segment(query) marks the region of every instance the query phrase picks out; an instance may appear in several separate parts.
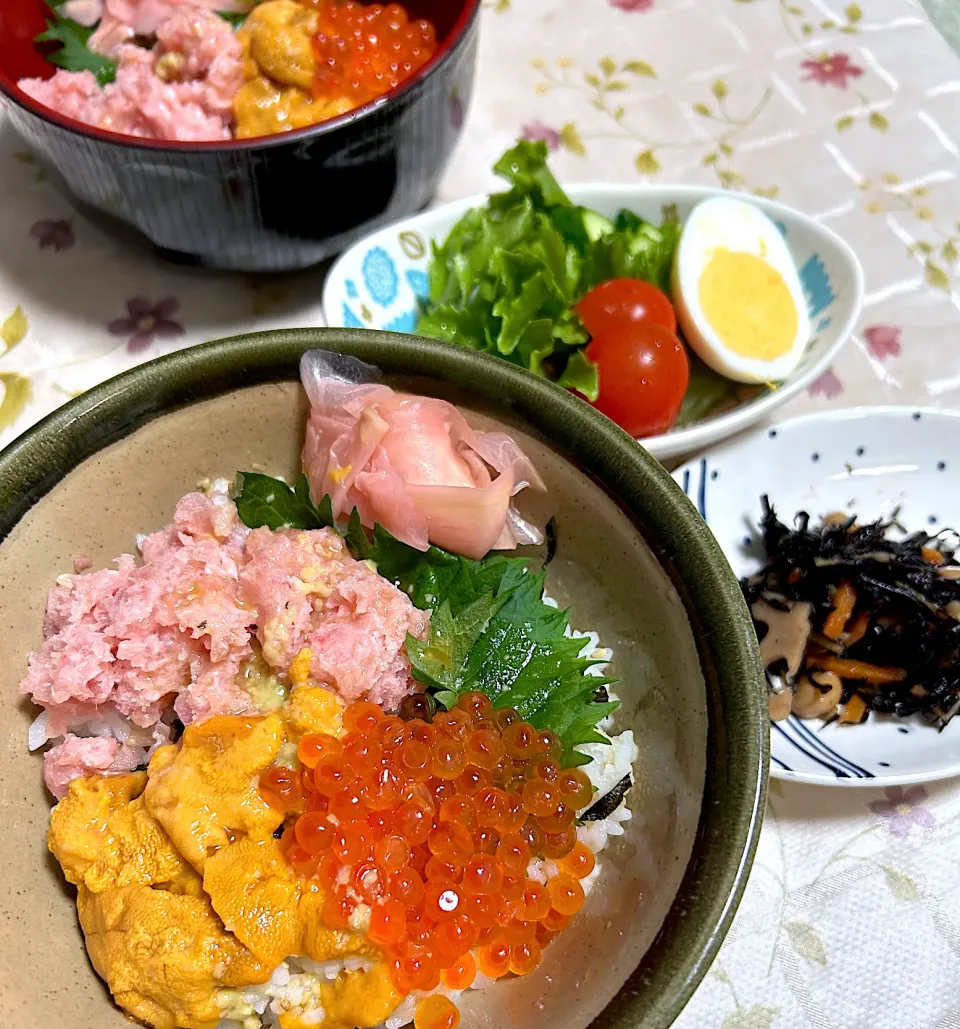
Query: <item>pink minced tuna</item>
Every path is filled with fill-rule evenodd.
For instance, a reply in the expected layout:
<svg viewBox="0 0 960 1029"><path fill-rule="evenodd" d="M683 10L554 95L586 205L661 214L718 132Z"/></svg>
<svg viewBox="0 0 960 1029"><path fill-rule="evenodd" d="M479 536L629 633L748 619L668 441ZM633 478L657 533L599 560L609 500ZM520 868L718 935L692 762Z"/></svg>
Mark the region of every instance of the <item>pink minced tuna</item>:
<svg viewBox="0 0 960 1029"><path fill-rule="evenodd" d="M109 57L116 57L120 46L136 37L149 38L157 35L160 28L173 14L183 7L206 8L216 11L242 12L247 10L251 4L230 0L65 0L60 13L86 26L96 28L86 43L88 48Z"/></svg>
<svg viewBox="0 0 960 1029"><path fill-rule="evenodd" d="M221 493L210 498L197 493L185 496L177 506L173 524L141 541L142 564L123 554L111 569L61 577L48 599L43 648L30 655L28 673L19 687L47 710L42 731L31 738L33 748L78 727L148 746L166 740L171 706L184 724L221 714L239 714L255 710L250 696L237 683L242 667L253 655L256 641L273 670L286 673L293 658L306 646L312 651L311 674L350 701L365 696L391 710L414 688L404 644L407 633L423 637L430 617L367 564L354 560L333 530L249 530L238 521L235 506ZM54 792L95 762L111 767L119 752L108 755L103 744L69 738L47 756L47 781ZM84 758L83 744L94 753Z"/></svg>
<svg viewBox="0 0 960 1029"><path fill-rule="evenodd" d="M70 782L81 776L95 774L111 774L134 771L144 759L146 752L141 748L121 744L115 739L107 737L94 737L82 738L68 733L62 743L44 754L44 777L49 790L59 799L65 796Z"/></svg>
<svg viewBox="0 0 960 1029"><path fill-rule="evenodd" d="M101 89L93 73L59 71L50 79L22 79L19 87L36 101L66 117L113 132L144 138L190 141L227 140L232 139L232 101L243 82L242 49L229 22L202 7L184 4L176 7L156 31L157 45L151 50L129 43L118 46L116 80Z"/></svg>
<svg viewBox="0 0 960 1029"><path fill-rule="evenodd" d="M242 595L260 614L259 636L265 658L272 667L285 669L304 646L312 651L311 674L319 681L331 684L348 702L365 696L388 710L395 709L412 688L404 642L408 633L422 638L427 632L430 616L414 607L407 596L365 564L352 559L339 536L330 530L308 532L293 530L276 532L256 528L247 538L245 548L247 562L241 573Z"/></svg>

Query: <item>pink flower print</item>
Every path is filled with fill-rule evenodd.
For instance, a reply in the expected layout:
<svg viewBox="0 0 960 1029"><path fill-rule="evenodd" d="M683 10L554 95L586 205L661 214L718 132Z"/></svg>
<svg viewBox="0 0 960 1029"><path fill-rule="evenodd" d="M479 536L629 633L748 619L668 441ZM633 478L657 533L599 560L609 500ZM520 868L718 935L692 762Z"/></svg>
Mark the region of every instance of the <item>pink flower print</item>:
<svg viewBox="0 0 960 1029"><path fill-rule="evenodd" d="M873 801L868 804L869 809L876 815L887 820L887 828L891 834L901 837L907 837L913 828L932 828L935 824L935 818L923 802L928 799L928 794L922 786L915 786L905 789L898 787L885 788L886 799Z"/></svg>
<svg viewBox="0 0 960 1029"><path fill-rule="evenodd" d="M110 321L107 326L109 333L120 336L129 336L126 349L131 353L137 353L146 349L156 337L163 338L172 338L184 334L184 326L170 317L180 308L180 301L174 297L169 297L155 304L141 297L134 297L127 301L128 316Z"/></svg>
<svg viewBox="0 0 960 1029"><path fill-rule="evenodd" d="M821 85L832 85L845 90L848 86L848 78L860 78L864 73L864 69L852 63L848 55L841 53L825 54L818 58L803 61L801 67L809 73L804 77L804 81L814 81Z"/></svg>
<svg viewBox="0 0 960 1029"><path fill-rule="evenodd" d="M815 396L820 394L824 395L827 399L833 399L841 395L843 391L843 383L831 368L822 374L807 388L810 395Z"/></svg>
<svg viewBox="0 0 960 1029"><path fill-rule="evenodd" d="M880 360L890 357L900 356L901 350L901 328L888 325L875 325L865 328L863 333L870 355Z"/></svg>
<svg viewBox="0 0 960 1029"><path fill-rule="evenodd" d="M58 252L69 249L75 245L75 239L71 223L65 220L39 220L33 224L29 231L29 236L39 244L40 249L52 248Z"/></svg>
<svg viewBox="0 0 960 1029"><path fill-rule="evenodd" d="M649 10L654 6L655 0L609 0L610 5L620 10L627 12L641 12Z"/></svg>
<svg viewBox="0 0 960 1029"><path fill-rule="evenodd" d="M539 121L534 121L523 126L521 135L522 139L533 142L541 141L545 143L550 151L556 150L560 144L560 135L558 131Z"/></svg>

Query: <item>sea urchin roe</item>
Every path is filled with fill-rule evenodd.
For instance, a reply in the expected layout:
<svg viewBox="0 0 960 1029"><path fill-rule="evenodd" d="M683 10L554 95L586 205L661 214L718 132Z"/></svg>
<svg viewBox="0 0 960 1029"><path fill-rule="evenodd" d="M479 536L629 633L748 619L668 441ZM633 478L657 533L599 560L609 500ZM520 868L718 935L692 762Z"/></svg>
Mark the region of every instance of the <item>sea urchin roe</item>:
<svg viewBox="0 0 960 1029"><path fill-rule="evenodd" d="M308 734L300 742L300 758L308 767L301 778L287 782L289 771L267 773L262 780L264 795L273 806L298 814L285 853L299 877L316 879L326 894L322 917L329 928L348 928L369 911L369 936L385 953L397 990L429 992L442 982L450 989L466 989L479 971L489 978L527 974L540 964L542 950L585 903L581 881L594 869L593 855L575 838L574 811L592 792L584 772L562 766L557 737L525 723L512 708L494 712L486 695L466 693L452 711L438 713L431 722L386 716L374 705L360 701L344 709L342 738ZM456 1007L444 997L432 996L417 1003L415 1025L424 1029L451 1029L460 1023ZM559 873L542 885L526 877L529 861L539 856L559 861Z"/></svg>

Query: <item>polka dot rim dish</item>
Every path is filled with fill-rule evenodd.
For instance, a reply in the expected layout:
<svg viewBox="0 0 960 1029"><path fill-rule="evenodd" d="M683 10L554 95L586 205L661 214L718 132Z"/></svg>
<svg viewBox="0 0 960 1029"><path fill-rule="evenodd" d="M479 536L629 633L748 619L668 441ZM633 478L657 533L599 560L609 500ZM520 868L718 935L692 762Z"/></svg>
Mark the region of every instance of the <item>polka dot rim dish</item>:
<svg viewBox="0 0 960 1029"><path fill-rule="evenodd" d="M798 367L779 387L688 427L644 439L642 443L651 454L661 460L680 457L725 438L753 424L813 382L829 366L854 329L863 299L863 274L855 254L843 240L811 218L784 205L752 196L750 201L771 217L782 231L800 277L814 334ZM486 202L478 196L435 207L385 228L361 240L341 255L326 278L322 301L324 318L329 326L413 333L418 321L420 300L428 295L432 243L442 241L465 212ZM612 217L623 207L659 225L665 207L673 205L682 221L699 201L725 192L704 187L612 184L590 184L564 187L573 202Z"/></svg>
<svg viewBox="0 0 960 1029"><path fill-rule="evenodd" d="M759 570L763 558L759 530L760 496L766 493L782 521L791 526L795 512L808 510L813 525L832 511L844 510L863 522L895 515L908 532L922 529L933 532L960 524L960 485L950 473L953 464L949 442L960 428L960 412L908 407L859 407L798 417L730 441L685 463L671 473L710 527L739 578ZM878 787L924 782L960 775L960 733L948 726L940 733L917 714L903 719L871 713L865 723L856 727L794 717L771 724L771 776L822 785Z"/></svg>

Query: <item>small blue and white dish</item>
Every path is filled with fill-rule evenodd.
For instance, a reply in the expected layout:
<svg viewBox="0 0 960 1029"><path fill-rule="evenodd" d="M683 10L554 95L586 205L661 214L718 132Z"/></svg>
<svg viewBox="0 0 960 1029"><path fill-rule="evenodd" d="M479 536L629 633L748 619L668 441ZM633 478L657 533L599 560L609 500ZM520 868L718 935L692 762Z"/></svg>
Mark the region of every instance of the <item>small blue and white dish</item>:
<svg viewBox="0 0 960 1029"><path fill-rule="evenodd" d="M709 525L738 577L749 576L764 563L758 527L761 494L767 494L781 521L790 525L797 511L808 511L814 524L833 511L856 514L861 522L894 516L908 532L922 529L932 533L960 525L960 462L954 442L960 433L960 412L900 407L856 407L798 417L725 443L677 468L672 474ZM917 715L905 719L871 713L861 726L796 719L795 715L771 724L771 776L816 784L855 786L905 785L960 775L960 720L939 731Z"/></svg>
<svg viewBox="0 0 960 1029"><path fill-rule="evenodd" d="M686 428L642 440L643 446L657 459L679 458L753 425L809 385L830 365L855 328L863 296L863 274L855 254L841 238L808 216L776 202L750 196L749 200L770 216L781 228L803 284L814 333L799 367L778 387ZM432 241L441 242L465 212L486 202L482 195L433 208L367 236L347 250L331 268L323 292L323 314L329 326L357 327L413 333L418 320L418 300L427 296ZM698 202L725 191L703 187L636 184L590 184L563 187L573 202L612 217L623 207L659 225L666 207L673 206L683 220Z"/></svg>

